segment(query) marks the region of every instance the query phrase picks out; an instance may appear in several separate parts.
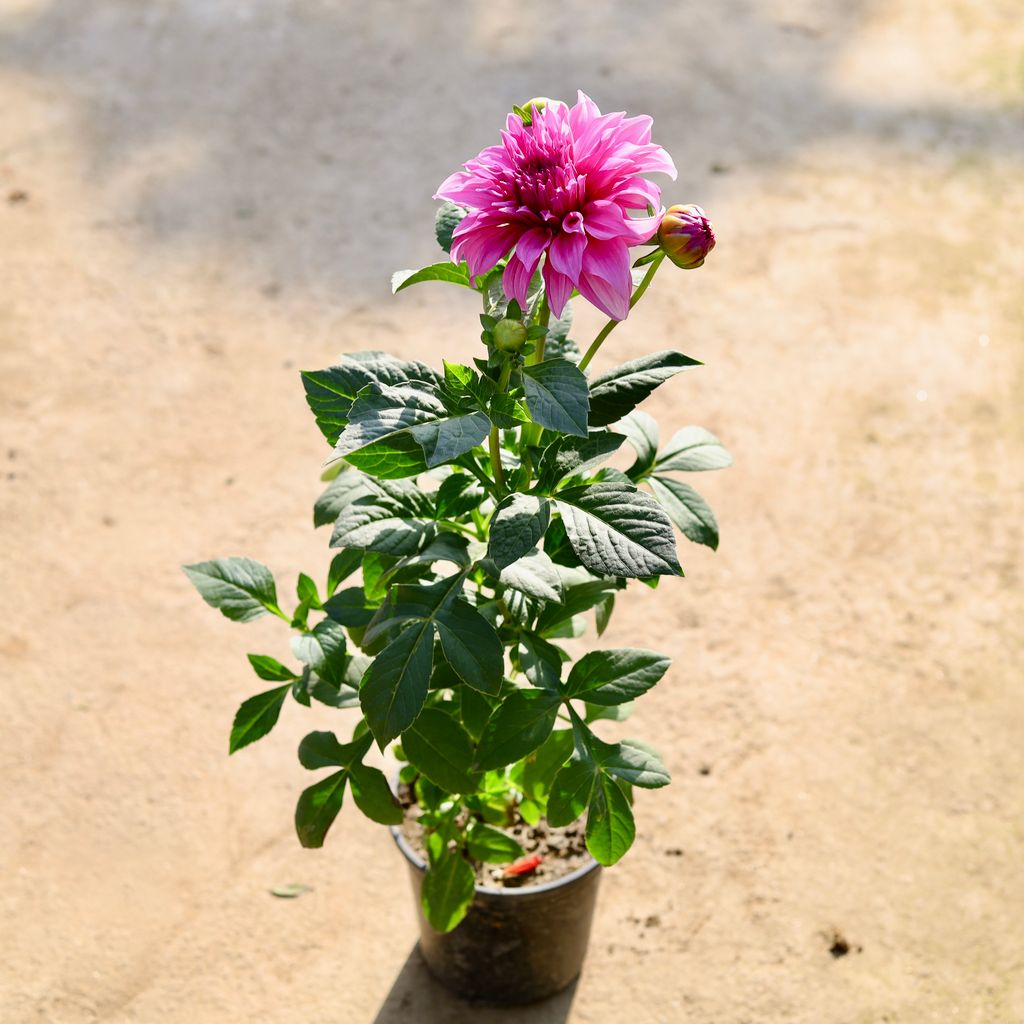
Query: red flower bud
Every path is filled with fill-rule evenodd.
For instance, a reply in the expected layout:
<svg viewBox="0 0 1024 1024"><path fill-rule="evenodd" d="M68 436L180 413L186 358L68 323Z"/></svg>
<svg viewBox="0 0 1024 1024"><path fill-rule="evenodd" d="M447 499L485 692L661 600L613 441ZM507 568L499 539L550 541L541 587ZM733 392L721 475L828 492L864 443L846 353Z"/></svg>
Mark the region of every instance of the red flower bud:
<svg viewBox="0 0 1024 1024"><path fill-rule="evenodd" d="M669 260L682 269L694 269L702 265L707 255L715 245L715 235L711 224L702 208L692 204L671 206L662 219L658 232L658 241Z"/></svg>

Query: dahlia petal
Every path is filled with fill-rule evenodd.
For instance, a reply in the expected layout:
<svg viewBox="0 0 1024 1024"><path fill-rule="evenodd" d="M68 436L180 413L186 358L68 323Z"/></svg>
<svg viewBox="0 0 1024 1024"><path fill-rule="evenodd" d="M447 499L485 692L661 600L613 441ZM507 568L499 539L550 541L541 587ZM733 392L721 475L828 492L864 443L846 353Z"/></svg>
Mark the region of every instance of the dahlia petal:
<svg viewBox="0 0 1024 1024"><path fill-rule="evenodd" d="M607 239L621 236L625 233L622 227L626 221L624 210L614 202L602 199L590 202L583 209L583 214L585 229L589 236L599 239Z"/></svg>
<svg viewBox="0 0 1024 1024"><path fill-rule="evenodd" d="M542 271L545 284L548 303L552 313L557 318L561 316L565 306L575 287L573 280L555 270L550 261L546 261Z"/></svg>
<svg viewBox="0 0 1024 1024"><path fill-rule="evenodd" d="M466 260L471 276L475 278L491 270L497 263L516 243L522 228L514 224L503 228L484 228L462 237L459 253ZM455 255L455 247L453 243L453 258Z"/></svg>
<svg viewBox="0 0 1024 1024"><path fill-rule="evenodd" d="M588 243L586 234L583 230L577 231L563 231L557 234L553 240L548 251L549 255L549 260L554 270L566 276L571 280L577 280L582 270L584 253Z"/></svg>
<svg viewBox="0 0 1024 1024"><path fill-rule="evenodd" d="M536 270L536 261L531 268L519 258L518 254L514 254L507 263L502 276L502 288L506 296L510 299L515 299L523 309L527 304L527 295L530 283Z"/></svg>
<svg viewBox="0 0 1024 1024"><path fill-rule="evenodd" d="M531 276L541 255L547 248L551 241L551 232L541 228L531 228L523 233L517 243L516 250L517 257L527 266L532 266Z"/></svg>
<svg viewBox="0 0 1024 1024"><path fill-rule="evenodd" d="M578 285L581 294L613 318L619 320L625 319L628 314L632 287L628 246L621 240L605 240L593 239L584 253L582 273Z"/></svg>

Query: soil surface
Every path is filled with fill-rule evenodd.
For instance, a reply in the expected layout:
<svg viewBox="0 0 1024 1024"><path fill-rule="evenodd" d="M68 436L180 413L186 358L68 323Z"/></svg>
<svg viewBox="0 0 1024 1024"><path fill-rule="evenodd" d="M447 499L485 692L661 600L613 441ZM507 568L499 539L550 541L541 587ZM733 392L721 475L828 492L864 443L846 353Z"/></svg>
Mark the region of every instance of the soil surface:
<svg viewBox="0 0 1024 1024"><path fill-rule="evenodd" d="M514 825L502 830L519 842L525 853L512 864L498 864L470 861L476 873L477 885L489 888L528 888L555 881L594 861L585 848L584 821L558 828L550 826L543 817L534 827L519 819ZM425 831L418 821L415 810L407 811L407 816L402 826L402 832L412 848L423 861L427 860L425 844ZM537 855L541 861L527 870L509 872L509 867L523 865Z"/></svg>
<svg viewBox="0 0 1024 1024"><path fill-rule="evenodd" d="M6 1024L291 1022L333 1024L1019 1024L1024 1018L1024 591L1024 93L1021 0L695 0L626 4L396 0L0 0L0 758L0 1019ZM594 370L672 346L705 363L665 384L644 407L671 433L690 422L711 428L735 453L733 468L690 478L719 514L720 550L681 546L686 578L624 593L601 646L645 646L670 653L674 666L625 724L601 723L608 739L637 736L662 751L674 784L636 797L636 847L603 877L588 961L578 986L544 1005L506 1013L464 1006L430 981L418 957L408 873L388 833L346 806L321 851L301 850L291 825L296 796L315 779L294 756L310 729L352 730L351 713L288 704L273 736L228 758L228 727L239 702L262 689L243 657L251 651L291 660L282 622L230 623L202 604L177 566L217 555L247 554L273 567L287 602L299 570L324 577L328 537L310 526L324 445L304 404L297 369L327 365L341 350L387 349L409 358L469 360L480 351L474 297L437 284L389 295L390 272L435 261L432 191L461 161L492 142L509 105L539 94L571 97L580 86L604 108L646 112L681 170L665 201L701 203L714 221L719 245L698 272L661 271L640 307L599 352ZM573 334L586 346L602 321L581 306Z"/></svg>

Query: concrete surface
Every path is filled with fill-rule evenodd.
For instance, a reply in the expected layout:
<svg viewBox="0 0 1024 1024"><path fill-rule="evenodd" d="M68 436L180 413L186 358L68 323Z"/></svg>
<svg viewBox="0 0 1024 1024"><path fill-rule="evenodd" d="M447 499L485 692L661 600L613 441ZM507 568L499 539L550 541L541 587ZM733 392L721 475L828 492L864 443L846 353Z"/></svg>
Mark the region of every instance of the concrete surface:
<svg viewBox="0 0 1024 1024"><path fill-rule="evenodd" d="M1024 258L1024 27L1019 0L725 0L643 4L235 0L3 0L0 6L0 511L2 523L0 817L0 1018L5 1022L217 1022L647 1024L1019 1024L1024 1018L1024 685L1021 674ZM722 550L684 549L685 581L630 593L605 641L670 651L676 665L629 726L665 751L676 783L638 799L641 839L605 881L589 962L576 989L543 1006L505 1013L462 1007L423 976L404 870L385 833L346 811L323 852L301 851L290 826L294 799L308 779L293 757L298 737L337 718L290 705L274 737L229 760L226 733L237 703L256 689L243 653L287 651L274 621L236 627L201 605L177 567L183 561L242 552L269 563L285 581L327 567L326 536L309 527L323 445L304 406L296 370L372 346L433 360L477 351L473 300L440 287L389 296L389 272L434 259L431 192L448 172L493 139L507 107L536 94L571 96L579 85L605 108L649 113L683 173L666 200L701 202L717 225L720 245L699 273L663 273L635 317L602 349L599 366L671 345L708 364L664 387L647 407L670 430L694 421L716 431L737 455L734 469L695 481L720 513ZM314 891L278 901L267 890L297 880ZM586 343L600 321L582 314L577 336Z"/></svg>

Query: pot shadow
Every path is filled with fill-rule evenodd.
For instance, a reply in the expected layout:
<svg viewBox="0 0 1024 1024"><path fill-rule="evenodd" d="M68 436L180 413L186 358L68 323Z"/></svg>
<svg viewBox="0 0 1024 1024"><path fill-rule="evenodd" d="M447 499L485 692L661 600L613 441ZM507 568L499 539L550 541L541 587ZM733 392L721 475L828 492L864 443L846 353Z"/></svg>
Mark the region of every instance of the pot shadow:
<svg viewBox="0 0 1024 1024"><path fill-rule="evenodd" d="M478 1002L462 1000L440 984L430 973L426 966L417 943L410 952L372 1024L408 1024L409 1020L421 1024L537 1024L563 1024L568 1019L578 982L574 981L568 988L548 999L518 1007L497 1007Z"/></svg>

